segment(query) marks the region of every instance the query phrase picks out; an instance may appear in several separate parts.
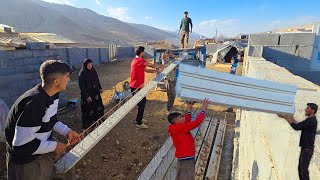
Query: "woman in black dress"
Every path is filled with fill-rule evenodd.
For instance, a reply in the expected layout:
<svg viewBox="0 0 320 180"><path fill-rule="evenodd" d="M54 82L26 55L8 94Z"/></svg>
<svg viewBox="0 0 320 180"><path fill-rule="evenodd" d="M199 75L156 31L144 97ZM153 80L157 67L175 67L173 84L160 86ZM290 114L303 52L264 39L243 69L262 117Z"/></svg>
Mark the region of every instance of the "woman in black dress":
<svg viewBox="0 0 320 180"><path fill-rule="evenodd" d="M81 99L82 121L82 129L87 129L94 122L98 119L103 116L104 112L104 107L103 105L101 96L102 90L99 79L97 73L93 67L91 59L85 59L82 68L79 73L79 85L81 92Z"/></svg>

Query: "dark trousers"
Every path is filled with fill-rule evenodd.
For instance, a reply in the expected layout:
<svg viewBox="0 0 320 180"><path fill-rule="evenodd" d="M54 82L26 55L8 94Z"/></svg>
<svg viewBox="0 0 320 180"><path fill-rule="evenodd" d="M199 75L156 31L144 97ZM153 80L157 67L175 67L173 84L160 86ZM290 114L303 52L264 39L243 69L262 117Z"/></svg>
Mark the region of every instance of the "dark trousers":
<svg viewBox="0 0 320 180"><path fill-rule="evenodd" d="M299 163L298 167L299 175L300 180L309 180L309 173L308 169L313 153L314 149L312 148L301 148L300 156L299 159Z"/></svg>
<svg viewBox="0 0 320 180"><path fill-rule="evenodd" d="M147 99L146 101L146 97L144 97L138 104L138 113L136 119L137 124L140 125L142 124L143 115L144 113L145 106ZM131 88L132 95L134 95L139 91L138 89L135 93L134 91L137 89L135 88Z"/></svg>
<svg viewBox="0 0 320 180"><path fill-rule="evenodd" d="M175 87L176 85L176 81L171 81L167 79L164 81L165 83L167 94L168 99L167 104L167 109L169 112L172 108L174 103L174 101L176 97Z"/></svg>

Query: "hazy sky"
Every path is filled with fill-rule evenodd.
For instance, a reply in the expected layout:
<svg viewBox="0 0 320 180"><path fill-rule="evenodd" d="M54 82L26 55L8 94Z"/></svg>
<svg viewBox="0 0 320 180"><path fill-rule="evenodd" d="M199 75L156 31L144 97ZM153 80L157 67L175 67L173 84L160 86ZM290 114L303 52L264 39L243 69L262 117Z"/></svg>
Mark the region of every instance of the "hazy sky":
<svg viewBox="0 0 320 180"><path fill-rule="evenodd" d="M320 0L232 0L228 1L220 0L134 0L44 0L44 1L70 5L81 8L88 8L100 14L116 18L122 21L145 24L153 26L161 29L174 31L178 30L184 11L188 11L194 25L194 32L210 37L214 35L217 27L218 34L223 33L224 35L231 36L241 33L248 33L272 30L277 28L314 22L320 22Z"/></svg>

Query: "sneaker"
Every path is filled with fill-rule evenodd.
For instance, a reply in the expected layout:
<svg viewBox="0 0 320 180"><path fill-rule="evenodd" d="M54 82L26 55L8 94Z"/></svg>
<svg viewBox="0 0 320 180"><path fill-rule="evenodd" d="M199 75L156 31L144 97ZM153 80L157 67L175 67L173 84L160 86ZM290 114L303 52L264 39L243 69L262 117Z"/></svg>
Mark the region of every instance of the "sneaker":
<svg viewBox="0 0 320 180"><path fill-rule="evenodd" d="M142 119L142 123L146 124L147 122L147 120L146 119Z"/></svg>
<svg viewBox="0 0 320 180"><path fill-rule="evenodd" d="M149 127L145 124L138 125L137 123L136 127L140 129L147 129Z"/></svg>

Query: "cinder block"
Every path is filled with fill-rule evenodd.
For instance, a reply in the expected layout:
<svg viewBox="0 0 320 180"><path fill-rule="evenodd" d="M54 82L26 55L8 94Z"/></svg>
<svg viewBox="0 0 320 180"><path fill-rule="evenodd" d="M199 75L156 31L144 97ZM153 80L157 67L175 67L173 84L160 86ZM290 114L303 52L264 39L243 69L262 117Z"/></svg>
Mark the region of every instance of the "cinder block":
<svg viewBox="0 0 320 180"><path fill-rule="evenodd" d="M39 72L40 64L38 65L28 65L20 66L16 67L16 72L24 73Z"/></svg>
<svg viewBox="0 0 320 180"><path fill-rule="evenodd" d="M286 57L295 56L296 47L294 46L264 46L263 49L263 57Z"/></svg>
<svg viewBox="0 0 320 180"><path fill-rule="evenodd" d="M68 49L66 48L58 48L60 49L56 49L58 50L58 55L61 56L57 59L63 60L63 61L68 63L69 65L68 53Z"/></svg>
<svg viewBox="0 0 320 180"><path fill-rule="evenodd" d="M46 43L44 42L26 42L26 48L31 50L35 50L46 49Z"/></svg>
<svg viewBox="0 0 320 180"><path fill-rule="evenodd" d="M280 39L280 45L301 45L310 46L314 46L315 40L315 33L284 33L286 34L281 34Z"/></svg>
<svg viewBox="0 0 320 180"><path fill-rule="evenodd" d="M25 74L21 73L19 74L14 74L6 76L7 80L8 78L8 83L13 82L19 82L19 83L24 80Z"/></svg>
<svg viewBox="0 0 320 180"><path fill-rule="evenodd" d="M14 58L27 58L32 57L32 50L15 50L17 51L13 51Z"/></svg>
<svg viewBox="0 0 320 180"><path fill-rule="evenodd" d="M30 89L38 84L35 79L26 79L24 80L19 83L18 84L18 89L21 91L25 91L29 89Z"/></svg>
<svg viewBox="0 0 320 180"><path fill-rule="evenodd" d="M32 58L24 58L23 60L23 64L26 65L38 65L42 63L42 60L40 58L34 57Z"/></svg>
<svg viewBox="0 0 320 180"><path fill-rule="evenodd" d="M0 60L0 62L1 68L12 67L17 66L19 66L23 65L23 59L4 59Z"/></svg>
<svg viewBox="0 0 320 180"><path fill-rule="evenodd" d="M280 36L279 34L252 34L248 36L250 37L249 38L248 42L249 44L254 46L255 45L277 45L279 44L279 40Z"/></svg>
<svg viewBox="0 0 320 180"><path fill-rule="evenodd" d="M40 76L39 72L35 72L31 73L24 73L24 79L27 80L34 80L39 78Z"/></svg>
<svg viewBox="0 0 320 180"><path fill-rule="evenodd" d="M8 90L0 90L0 97L1 99L5 98L9 98L10 96L9 91L11 90L6 89Z"/></svg>
<svg viewBox="0 0 320 180"><path fill-rule="evenodd" d="M18 86L18 81L9 81L9 79L5 76L0 76L0 90L16 89Z"/></svg>
<svg viewBox="0 0 320 180"><path fill-rule="evenodd" d="M5 76L13 74L17 73L16 72L15 67L9 67L7 68L1 68L0 71L0 76Z"/></svg>
<svg viewBox="0 0 320 180"><path fill-rule="evenodd" d="M93 64L99 64L100 62L100 55L99 48L87 48L88 54L88 58L90 58L93 62Z"/></svg>
<svg viewBox="0 0 320 180"><path fill-rule="evenodd" d="M120 59L125 58L134 57L134 47L119 47L117 48L118 56L117 58Z"/></svg>
<svg viewBox="0 0 320 180"><path fill-rule="evenodd" d="M13 52L15 51L8 51L0 50L0 60L3 59L13 59L14 57Z"/></svg>
<svg viewBox="0 0 320 180"><path fill-rule="evenodd" d="M297 50L295 55L300 57L305 58L309 60L311 60L312 55L313 51L313 46L299 46Z"/></svg>
<svg viewBox="0 0 320 180"><path fill-rule="evenodd" d="M59 56L60 55L59 50L60 49L49 49L48 52L49 52L49 56Z"/></svg>
<svg viewBox="0 0 320 180"><path fill-rule="evenodd" d="M6 104L8 107L9 109L19 97L20 96L15 96L17 97L4 98L3 100Z"/></svg>
<svg viewBox="0 0 320 180"><path fill-rule="evenodd" d="M248 56L257 57L262 57L263 51L263 46L249 46L249 49Z"/></svg>
<svg viewBox="0 0 320 180"><path fill-rule="evenodd" d="M33 53L33 57L45 57L49 56L49 50L33 50L32 53Z"/></svg>
<svg viewBox="0 0 320 180"><path fill-rule="evenodd" d="M100 48L100 59L101 57L100 62L105 62L103 63L109 62L109 48Z"/></svg>
<svg viewBox="0 0 320 180"><path fill-rule="evenodd" d="M82 64L85 58L87 58L87 53L86 48L68 48L68 53L69 57L68 58L71 66L78 66Z"/></svg>

